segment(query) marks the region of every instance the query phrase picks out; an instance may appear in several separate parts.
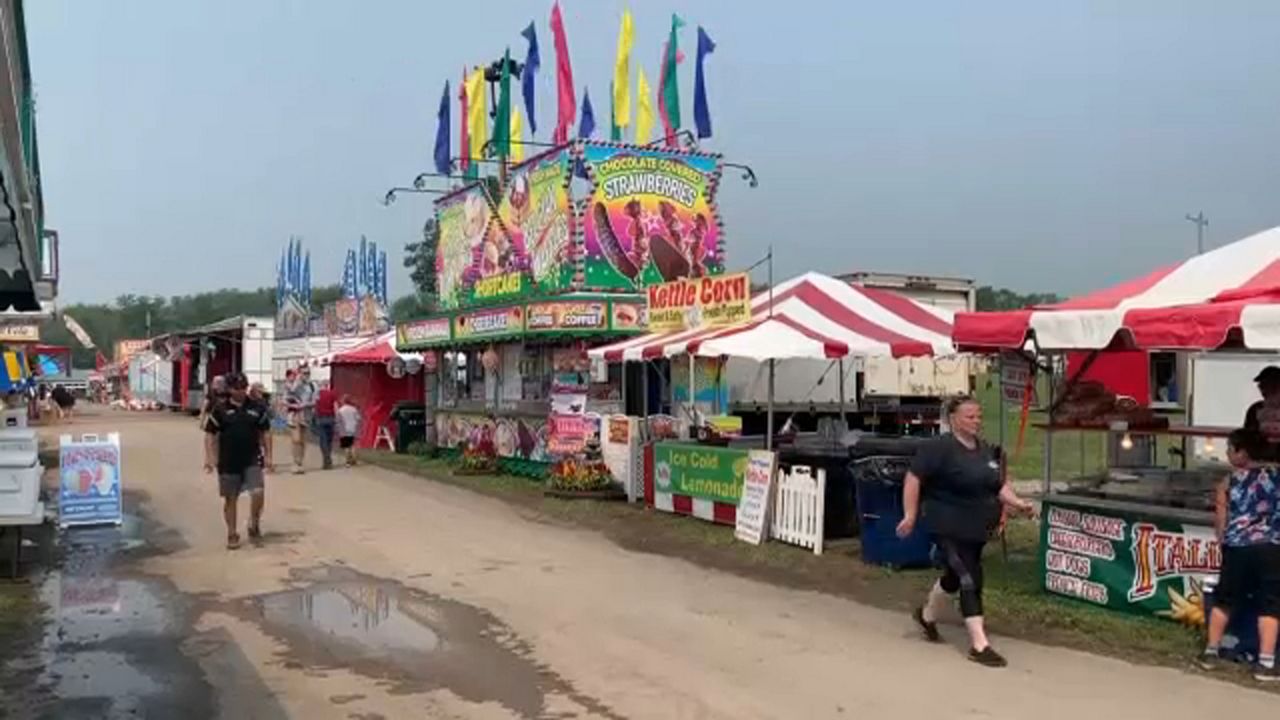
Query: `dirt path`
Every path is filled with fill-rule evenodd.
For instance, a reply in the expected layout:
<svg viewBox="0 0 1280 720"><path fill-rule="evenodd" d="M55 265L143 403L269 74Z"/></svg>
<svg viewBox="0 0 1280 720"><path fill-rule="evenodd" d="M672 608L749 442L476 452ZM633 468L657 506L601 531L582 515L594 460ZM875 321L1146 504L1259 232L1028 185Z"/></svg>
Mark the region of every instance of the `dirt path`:
<svg viewBox="0 0 1280 720"><path fill-rule="evenodd" d="M947 629L955 644L937 647L917 641L903 617L832 597L798 592L707 570L673 559L625 552L599 536L532 520L510 506L455 488L372 468L269 477L267 542L263 546L226 552L212 480L198 473L198 435L190 420L159 417L115 422L125 437L125 486L136 493L138 520L106 544L113 560L87 576L118 589L103 609L56 608L66 593L44 592L56 607L44 657L63 670L41 675L55 708L74 685L85 711L170 708L176 691L189 698L186 716L348 718L624 717L629 718L1043 718L1116 717L1203 718L1227 706L1242 713L1274 711L1275 696L1168 669L1145 668L1074 652L1012 641L999 643L1013 664L1004 672L979 668L962 660L959 628ZM112 687L112 677L131 682L132 701Z"/></svg>

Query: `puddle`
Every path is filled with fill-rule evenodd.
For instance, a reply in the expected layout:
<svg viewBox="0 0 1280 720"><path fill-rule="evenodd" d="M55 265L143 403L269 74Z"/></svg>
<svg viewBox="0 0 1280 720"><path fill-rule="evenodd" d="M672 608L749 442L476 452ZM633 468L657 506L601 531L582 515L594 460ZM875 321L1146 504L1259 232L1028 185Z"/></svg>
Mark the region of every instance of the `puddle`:
<svg viewBox="0 0 1280 720"><path fill-rule="evenodd" d="M575 692L565 681L530 659L528 648L491 614L477 608L338 567L293 573L300 587L249 599L244 610L263 630L287 645L282 661L319 669L345 669L386 682L394 692L421 692L444 688L465 700L476 703L495 702L522 717L544 717L547 695L562 695L602 716L613 717L606 707Z"/></svg>

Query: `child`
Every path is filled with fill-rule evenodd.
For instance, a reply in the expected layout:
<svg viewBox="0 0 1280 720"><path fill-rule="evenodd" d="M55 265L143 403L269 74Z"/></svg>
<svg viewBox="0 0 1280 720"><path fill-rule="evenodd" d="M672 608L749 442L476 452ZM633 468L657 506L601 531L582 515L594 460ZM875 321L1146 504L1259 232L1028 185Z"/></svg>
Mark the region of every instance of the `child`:
<svg viewBox="0 0 1280 720"><path fill-rule="evenodd" d="M351 396L343 394L336 412L336 422L339 439L339 444L345 455L345 464L348 468L355 464L355 454L354 443L360 422L360 412L352 403Z"/></svg>
<svg viewBox="0 0 1280 720"><path fill-rule="evenodd" d="M1264 437L1254 429L1232 431L1228 439L1228 457L1235 470L1220 485L1217 491L1215 526L1223 547L1221 569L1208 629L1208 642L1200 661L1202 669L1211 670L1220 665L1219 646L1227 627L1232 607L1252 595L1258 610L1259 657L1254 676L1259 682L1280 681L1275 662L1277 632L1280 627L1280 547L1280 473L1275 466L1258 461L1268 456Z"/></svg>

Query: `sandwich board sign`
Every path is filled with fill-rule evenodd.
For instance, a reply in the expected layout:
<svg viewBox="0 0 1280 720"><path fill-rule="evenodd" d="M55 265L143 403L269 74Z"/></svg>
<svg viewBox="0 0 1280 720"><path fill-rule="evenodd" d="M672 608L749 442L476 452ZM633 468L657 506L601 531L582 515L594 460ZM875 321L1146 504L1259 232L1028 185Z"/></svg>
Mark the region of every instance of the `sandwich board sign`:
<svg viewBox="0 0 1280 720"><path fill-rule="evenodd" d="M76 439L71 435L62 435L60 439L59 496L59 514L61 527L110 524L121 525L123 516L121 482L121 447L119 433L113 433L103 436L87 433Z"/></svg>

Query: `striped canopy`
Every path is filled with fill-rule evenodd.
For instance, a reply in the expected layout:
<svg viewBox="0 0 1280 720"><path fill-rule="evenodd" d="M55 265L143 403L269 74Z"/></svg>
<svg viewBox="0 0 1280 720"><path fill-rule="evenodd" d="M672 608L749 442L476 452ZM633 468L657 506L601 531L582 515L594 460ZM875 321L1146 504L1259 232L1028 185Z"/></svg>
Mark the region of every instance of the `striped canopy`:
<svg viewBox="0 0 1280 720"><path fill-rule="evenodd" d="M396 334L394 329L354 346L331 351L322 355L314 356L301 364L321 367L336 364L354 364L383 363L397 356L403 359L420 358L420 353L400 353L395 350Z"/></svg>
<svg viewBox="0 0 1280 720"><path fill-rule="evenodd" d="M731 327L652 333L590 350L589 356L611 362L661 358L687 353L707 357L729 356L759 361L797 358L832 359L853 356L919 356L952 354L952 313L886 291L849 284L821 274L811 272L776 286L771 293L758 293L752 299L752 316L748 322Z"/></svg>
<svg viewBox="0 0 1280 720"><path fill-rule="evenodd" d="M1013 311L957 314L953 339L962 348L1019 348L1032 341L1043 350L1092 350L1114 346L1144 349L1214 349L1229 345L1258 350L1280 350L1280 228L1273 228L1122 284L1062 303Z"/></svg>

